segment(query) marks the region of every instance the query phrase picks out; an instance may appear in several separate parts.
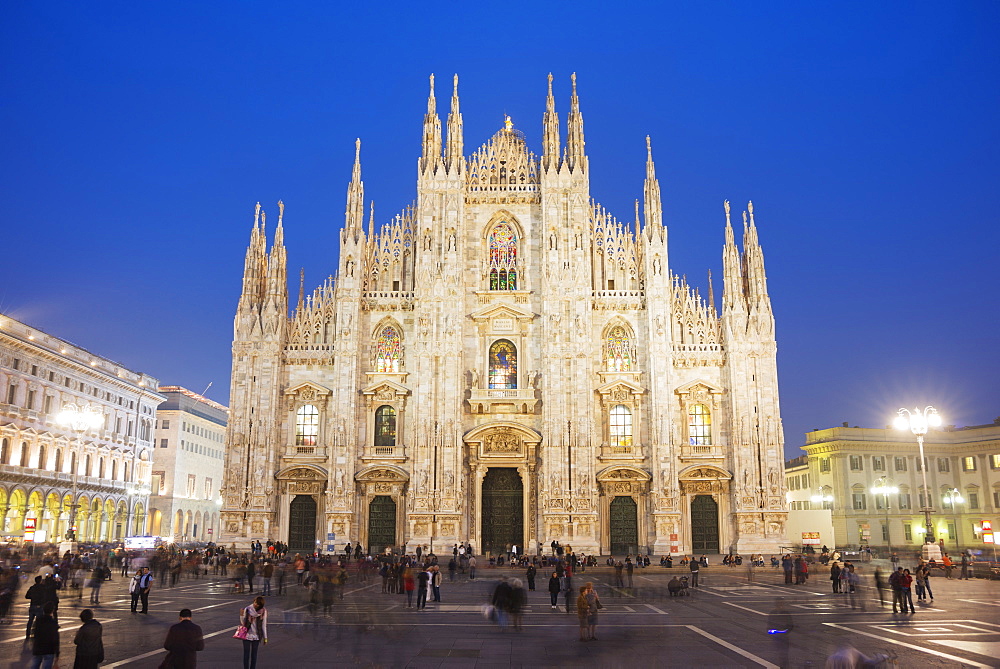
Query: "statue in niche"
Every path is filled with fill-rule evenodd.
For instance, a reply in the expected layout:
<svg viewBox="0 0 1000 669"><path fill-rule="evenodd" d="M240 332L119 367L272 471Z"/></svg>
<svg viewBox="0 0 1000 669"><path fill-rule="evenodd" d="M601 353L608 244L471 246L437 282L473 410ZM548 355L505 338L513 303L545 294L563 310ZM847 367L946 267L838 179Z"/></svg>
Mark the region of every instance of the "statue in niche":
<svg viewBox="0 0 1000 669"><path fill-rule="evenodd" d="M336 475L336 485L338 490L343 490L344 488L345 477L345 473L343 469L338 469Z"/></svg>

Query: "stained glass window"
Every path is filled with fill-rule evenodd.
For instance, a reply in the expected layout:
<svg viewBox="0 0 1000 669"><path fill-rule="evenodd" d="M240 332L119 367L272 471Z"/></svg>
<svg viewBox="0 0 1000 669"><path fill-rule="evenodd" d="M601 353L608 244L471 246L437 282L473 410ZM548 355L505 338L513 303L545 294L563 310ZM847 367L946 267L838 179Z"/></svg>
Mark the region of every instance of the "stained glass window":
<svg viewBox="0 0 1000 669"><path fill-rule="evenodd" d="M632 340L624 327L619 325L612 328L607 336L605 345L606 349L607 371L631 371L633 367L634 350Z"/></svg>
<svg viewBox="0 0 1000 669"><path fill-rule="evenodd" d="M509 340L498 340L489 348L489 389L517 389L517 350Z"/></svg>
<svg viewBox="0 0 1000 669"><path fill-rule="evenodd" d="M315 446L317 442L319 419L319 414L317 408L312 405L303 405L296 412L296 446Z"/></svg>
<svg viewBox="0 0 1000 669"><path fill-rule="evenodd" d="M712 444L711 435L711 416L707 407L703 404L694 404L689 408L688 419L689 445L702 445L706 446Z"/></svg>
<svg viewBox="0 0 1000 669"><path fill-rule="evenodd" d="M633 426L632 421L632 412L627 406L619 404L614 406L611 410L610 415L610 446L615 447L630 447L632 443Z"/></svg>
<svg viewBox="0 0 1000 669"><path fill-rule="evenodd" d="M517 255L517 236L512 226L505 222L499 222L491 231L488 236L490 273L490 290L517 290L517 271L516 267Z"/></svg>
<svg viewBox="0 0 1000 669"><path fill-rule="evenodd" d="M375 435L374 446L394 446L396 441L396 413L394 408L387 405L383 405L378 408L375 415Z"/></svg>
<svg viewBox="0 0 1000 669"><path fill-rule="evenodd" d="M387 326L382 329L376 341L376 350L375 354L376 372L387 373L399 372L401 368L401 343L399 333L395 327Z"/></svg>

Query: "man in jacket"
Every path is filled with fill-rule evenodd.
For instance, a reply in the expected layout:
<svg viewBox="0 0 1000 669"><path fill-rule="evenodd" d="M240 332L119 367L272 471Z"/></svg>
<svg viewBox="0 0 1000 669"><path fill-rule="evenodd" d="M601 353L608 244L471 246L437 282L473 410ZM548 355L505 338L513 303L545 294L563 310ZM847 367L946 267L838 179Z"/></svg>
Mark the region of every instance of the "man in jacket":
<svg viewBox="0 0 1000 669"><path fill-rule="evenodd" d="M700 563L692 557L691 561L689 563L689 567L691 574L691 587L699 587L699 581L698 577L700 569Z"/></svg>
<svg viewBox="0 0 1000 669"><path fill-rule="evenodd" d="M45 669L51 669L59 654L59 627L53 615L55 608L54 602L48 601L43 606L43 613L37 620L35 625L34 640L32 652L34 657L32 665L32 669L40 668Z"/></svg>
<svg viewBox="0 0 1000 669"><path fill-rule="evenodd" d="M46 600L47 595L42 585L42 576L36 576L34 580L34 584L26 590L25 598L30 600L28 612L28 619L25 639L31 638L33 624L36 619L42 615L43 606Z"/></svg>
<svg viewBox="0 0 1000 669"><path fill-rule="evenodd" d="M139 600L141 599L142 605L142 609L141 613L148 614L148 598L152 579L152 575L146 567L140 567L132 579L129 586L129 590L131 594L131 612L136 613Z"/></svg>
<svg viewBox="0 0 1000 669"><path fill-rule="evenodd" d="M102 636L103 631L101 624L94 619L93 612L89 609L84 609L80 614L80 618L83 623L76 633L74 640L76 651L74 669L97 669L100 663L104 661L104 650Z"/></svg>
<svg viewBox="0 0 1000 669"><path fill-rule="evenodd" d="M165 665L174 669L196 669L196 653L204 649L204 639L201 627L191 621L192 613L190 609L186 608L179 612L179 622L170 627L166 636L163 646L168 652L165 662Z"/></svg>

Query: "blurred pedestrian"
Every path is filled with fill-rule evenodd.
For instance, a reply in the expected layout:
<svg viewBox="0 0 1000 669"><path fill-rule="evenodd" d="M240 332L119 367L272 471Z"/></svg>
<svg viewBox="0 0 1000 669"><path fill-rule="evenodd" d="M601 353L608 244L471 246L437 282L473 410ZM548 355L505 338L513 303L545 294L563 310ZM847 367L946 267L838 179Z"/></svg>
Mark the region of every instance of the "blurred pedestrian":
<svg viewBox="0 0 1000 669"><path fill-rule="evenodd" d="M55 603L48 601L44 603L42 613L35 622L34 639L32 650L33 657L31 669L51 669L55 663L60 653L59 630L58 624L53 616L55 609Z"/></svg>
<svg viewBox="0 0 1000 669"><path fill-rule="evenodd" d="M104 659L104 650L102 636L103 632L102 625L94 619L92 609L84 609L80 614L80 618L83 624L78 629L75 635L74 640L76 651L73 669L96 669Z"/></svg>
<svg viewBox="0 0 1000 669"><path fill-rule="evenodd" d="M788 609L784 597L777 597L774 601L774 606L768 616L768 634L771 638L777 665L782 668L789 667L790 636L794 626L791 614Z"/></svg>

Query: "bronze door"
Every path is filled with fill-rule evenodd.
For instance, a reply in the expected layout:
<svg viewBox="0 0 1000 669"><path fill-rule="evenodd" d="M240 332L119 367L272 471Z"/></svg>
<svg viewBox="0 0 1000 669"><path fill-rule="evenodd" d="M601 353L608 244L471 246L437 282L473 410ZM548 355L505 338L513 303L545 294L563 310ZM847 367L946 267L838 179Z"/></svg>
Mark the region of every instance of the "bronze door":
<svg viewBox="0 0 1000 669"><path fill-rule="evenodd" d="M696 552L702 551L707 552L719 552L718 505L711 495L696 495L691 503L692 550Z"/></svg>
<svg viewBox="0 0 1000 669"><path fill-rule="evenodd" d="M396 543L396 502L389 496L380 495L374 497L369 504L368 529L368 551L373 555L382 553L386 547L394 547Z"/></svg>
<svg viewBox="0 0 1000 669"><path fill-rule="evenodd" d="M610 542L611 554L616 555L634 554L638 552L638 538L637 505L634 499L629 496L615 496L610 505L609 512Z"/></svg>
<svg viewBox="0 0 1000 669"><path fill-rule="evenodd" d="M314 552L316 548L316 503L311 495L297 495L290 504L289 515L289 537L288 542L290 554L301 553L305 554Z"/></svg>
<svg viewBox="0 0 1000 669"><path fill-rule="evenodd" d="M507 545L518 545L523 551L523 483L516 468L489 468L482 484L482 508L481 523L483 552L490 552L494 555L505 551Z"/></svg>

